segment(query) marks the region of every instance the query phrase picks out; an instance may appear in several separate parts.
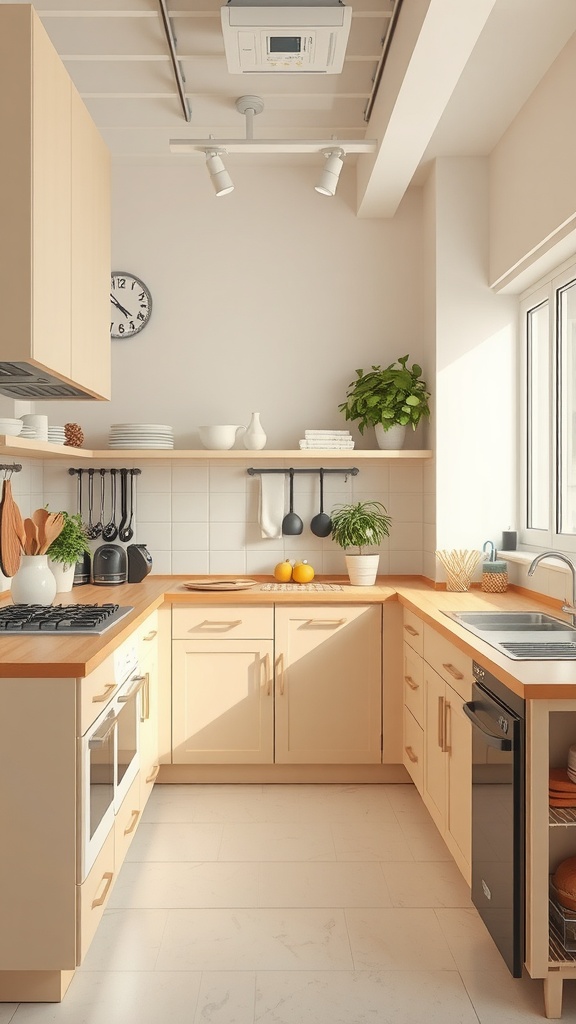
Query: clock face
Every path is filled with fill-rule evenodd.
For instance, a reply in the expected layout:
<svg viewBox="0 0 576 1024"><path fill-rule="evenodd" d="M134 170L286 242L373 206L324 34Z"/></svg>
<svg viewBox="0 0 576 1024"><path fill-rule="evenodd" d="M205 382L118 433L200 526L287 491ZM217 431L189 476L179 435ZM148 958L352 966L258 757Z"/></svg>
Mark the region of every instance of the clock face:
<svg viewBox="0 0 576 1024"><path fill-rule="evenodd" d="M115 339L129 338L141 331L149 321L152 309L152 297L149 289L140 279L129 273L116 271L112 273L110 297L111 306L110 329L111 337Z"/></svg>

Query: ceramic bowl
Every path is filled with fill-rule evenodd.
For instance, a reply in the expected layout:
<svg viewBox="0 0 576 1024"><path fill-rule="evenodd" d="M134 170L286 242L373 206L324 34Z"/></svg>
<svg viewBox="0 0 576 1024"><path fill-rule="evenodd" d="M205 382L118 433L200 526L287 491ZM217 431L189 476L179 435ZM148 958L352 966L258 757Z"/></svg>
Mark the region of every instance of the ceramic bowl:
<svg viewBox="0 0 576 1024"><path fill-rule="evenodd" d="M17 436L20 434L23 425L22 420L18 419L0 418L0 434L11 436Z"/></svg>
<svg viewBox="0 0 576 1024"><path fill-rule="evenodd" d="M244 431L246 428L236 425L212 425L210 426L200 426L197 428L200 436L201 443L206 449L219 450L231 449L234 445L239 431Z"/></svg>

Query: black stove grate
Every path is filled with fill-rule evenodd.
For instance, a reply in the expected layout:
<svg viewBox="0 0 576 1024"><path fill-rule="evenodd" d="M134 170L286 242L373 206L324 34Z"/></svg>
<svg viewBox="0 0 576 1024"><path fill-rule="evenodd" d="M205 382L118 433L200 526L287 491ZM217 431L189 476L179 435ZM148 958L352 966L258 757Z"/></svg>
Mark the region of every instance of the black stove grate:
<svg viewBox="0 0 576 1024"><path fill-rule="evenodd" d="M37 634L44 633L100 635L134 609L110 603L99 604L80 604L47 606L41 605L15 604L0 609L0 634Z"/></svg>

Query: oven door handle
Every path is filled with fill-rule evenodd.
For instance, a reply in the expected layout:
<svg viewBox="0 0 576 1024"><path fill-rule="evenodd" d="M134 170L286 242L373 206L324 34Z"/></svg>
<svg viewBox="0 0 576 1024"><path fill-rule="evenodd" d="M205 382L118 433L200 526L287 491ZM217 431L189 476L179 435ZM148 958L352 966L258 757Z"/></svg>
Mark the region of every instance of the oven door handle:
<svg viewBox="0 0 576 1024"><path fill-rule="evenodd" d="M142 689L146 681L146 674L132 677L133 684L129 690L124 694L117 697L117 703L126 703Z"/></svg>
<svg viewBox="0 0 576 1024"><path fill-rule="evenodd" d="M492 733L489 729L487 729L476 713L476 705L474 701L463 703L463 710L472 723L483 735L486 743L490 746L502 751L512 751L512 740L509 738L505 738Z"/></svg>
<svg viewBox="0 0 576 1024"><path fill-rule="evenodd" d="M113 715L108 715L100 727L90 737L88 741L88 748L93 749L98 748L103 746L111 732L117 727L118 715L112 714Z"/></svg>

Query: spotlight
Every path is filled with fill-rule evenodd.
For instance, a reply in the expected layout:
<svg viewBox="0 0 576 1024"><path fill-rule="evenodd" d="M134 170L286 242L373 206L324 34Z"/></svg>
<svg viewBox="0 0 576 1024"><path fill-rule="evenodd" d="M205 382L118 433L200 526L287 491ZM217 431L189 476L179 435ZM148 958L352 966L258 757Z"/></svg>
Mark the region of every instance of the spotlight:
<svg viewBox="0 0 576 1024"><path fill-rule="evenodd" d="M233 191L234 185L224 165L220 155L221 150L216 149L206 150L206 163L217 197L225 195Z"/></svg>
<svg viewBox="0 0 576 1024"><path fill-rule="evenodd" d="M323 151L326 157L326 163L319 181L315 186L316 191L324 195L330 196L334 196L337 188L340 173L343 166L343 158L345 154L344 150L340 148L337 148Z"/></svg>

